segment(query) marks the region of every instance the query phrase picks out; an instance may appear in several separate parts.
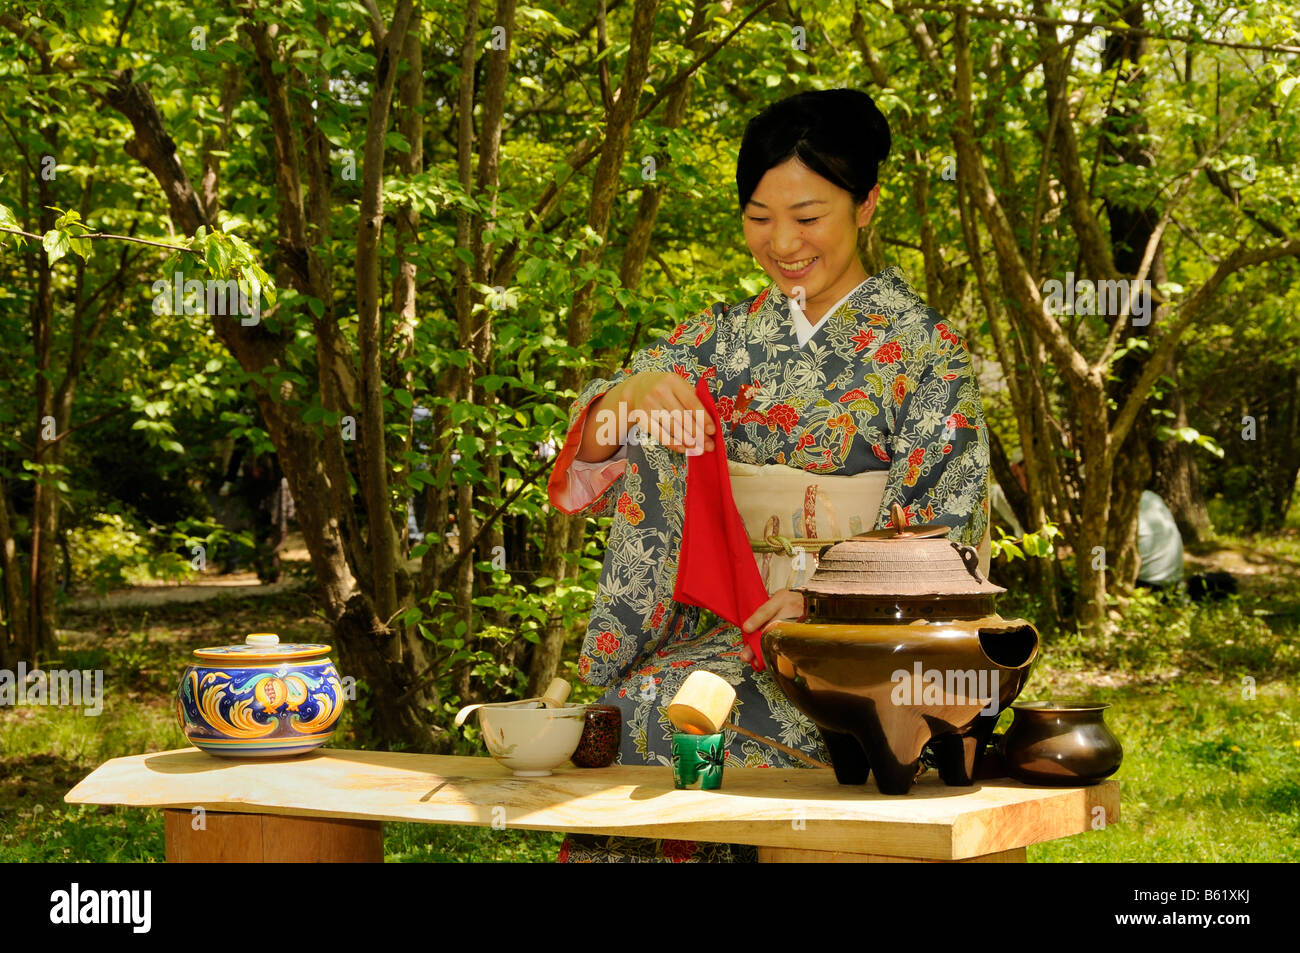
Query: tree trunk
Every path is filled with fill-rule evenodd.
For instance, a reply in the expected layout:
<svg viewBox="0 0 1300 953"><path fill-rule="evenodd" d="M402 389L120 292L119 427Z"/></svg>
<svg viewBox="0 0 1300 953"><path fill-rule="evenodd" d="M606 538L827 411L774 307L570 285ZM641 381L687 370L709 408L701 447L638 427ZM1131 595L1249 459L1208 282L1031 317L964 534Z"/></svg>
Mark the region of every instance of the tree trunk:
<svg viewBox="0 0 1300 953"><path fill-rule="evenodd" d="M28 595L28 644L20 649L20 656L35 665L54 650L54 613L55 581L53 571L58 498L57 479L59 424L56 418L51 383L51 357L54 314L52 272L47 253L43 247L37 251L38 275L37 293L32 303L33 344L36 367L34 472ZM41 175L38 179L38 192L41 210L39 230L43 234L54 225L53 207L58 203L51 182ZM57 126L50 124L43 131L48 154L57 155Z"/></svg>
<svg viewBox="0 0 1300 953"><path fill-rule="evenodd" d="M1083 484L1082 505L1078 527L1073 540L1078 590L1075 606L1075 618L1081 633L1098 637L1109 628L1106 610L1107 572L1109 568L1109 555L1106 550L1110 502L1111 476L1109 461L1109 441L1104 408L1096 408L1085 418L1081 442L1087 474Z"/></svg>
<svg viewBox="0 0 1300 953"><path fill-rule="evenodd" d="M369 588L379 620L393 631L389 653L396 658L400 651L400 625L394 618L399 608L397 574L405 571L398 552L390 492L385 419L382 403L383 385L383 340L378 281L380 236L383 222L383 166L392 96L412 11L412 0L398 0L383 46L377 52L363 158L361 199L355 257L358 313L358 337L361 367L361 414L358 422L361 487L367 516L370 565Z"/></svg>
<svg viewBox="0 0 1300 953"><path fill-rule="evenodd" d="M626 63L618 93L605 125L605 136L593 182L587 225L603 239L607 233L633 119L649 69L649 60L654 38L653 23L659 0L637 0L634 7ZM583 522L581 517L570 517L550 508L547 520L547 549L543 559L542 574L560 581L568 578L571 566L565 557L576 539L581 539L581 529L574 531L573 524ZM539 644L535 647L529 673L528 691L536 695L553 676L563 651L564 626L557 608L551 613ZM587 282L575 294L568 320L568 344L581 348L591 337L591 317L594 310L594 282ZM604 241L598 246L586 249L579 255L578 269L598 261L604 250ZM560 388L576 392L583 384L576 369L568 368Z"/></svg>
<svg viewBox="0 0 1300 953"><path fill-rule="evenodd" d="M22 563L14 536L8 492L3 477L0 475L0 572L3 576L4 592L5 627L0 632L0 669L13 670L20 659L27 658L23 653L29 645L29 618L22 586Z"/></svg>
<svg viewBox="0 0 1300 953"><path fill-rule="evenodd" d="M467 194L472 192L472 162L474 143L475 62L478 46L479 0L469 0L461 45L457 143L458 177L461 187ZM473 306L478 295L471 289L472 266L458 255L456 261L455 311L458 331L458 349L469 357L453 379L452 401L473 404L475 395L472 338L473 332ZM451 586L452 599L459 612L456 627L463 630L459 634L469 645L474 630L473 591L473 560L457 558L456 574ZM469 483L456 480L456 536L458 557L471 545L476 529L473 511L473 490ZM457 210L456 248L469 250L472 242L473 215L463 207ZM453 689L463 702L470 698L470 666L467 660L455 668L453 678ZM461 431L473 424L464 422Z"/></svg>
<svg viewBox="0 0 1300 953"><path fill-rule="evenodd" d="M1140 496L1152 478L1151 450L1158 420L1148 411L1140 414L1116 451L1106 552L1114 586L1122 594L1131 593L1140 569L1137 539ZM1102 121L1101 160L1116 165L1150 167L1155 160L1144 140L1149 127L1144 114L1145 72L1141 64L1146 41L1142 35L1128 32L1108 35L1102 61L1103 71L1116 70L1116 90L1124 89ZM1122 196L1107 196L1103 199L1110 226L1111 256L1117 272L1124 277L1137 276L1149 244L1156 240L1149 281L1156 288L1167 280L1162 241L1155 235L1160 213L1150 203L1132 204ZM1118 381L1115 397L1116 410L1126 403L1140 379L1144 361L1138 351L1131 351L1115 364L1114 376ZM1153 310L1145 324L1129 322L1122 334L1139 338L1159 338L1165 310L1152 302ZM1144 3L1133 3L1123 11L1124 20L1137 31L1145 27Z"/></svg>
<svg viewBox="0 0 1300 953"><path fill-rule="evenodd" d="M1294 368L1277 373L1275 386L1269 388L1266 403L1266 417L1261 423L1258 442L1267 448L1266 484L1264 488L1264 506L1260 522L1265 530L1276 531L1282 528L1293 498L1300 466L1300 371Z"/></svg>
<svg viewBox="0 0 1300 953"><path fill-rule="evenodd" d="M1210 537L1212 529L1201 489L1197 455L1205 452L1184 441L1171 439L1163 441L1156 440L1151 447L1153 489L1165 501L1172 513L1184 542L1198 542ZM1174 428L1189 426L1178 362L1174 363L1170 375L1177 383L1163 404L1175 414L1171 422Z"/></svg>

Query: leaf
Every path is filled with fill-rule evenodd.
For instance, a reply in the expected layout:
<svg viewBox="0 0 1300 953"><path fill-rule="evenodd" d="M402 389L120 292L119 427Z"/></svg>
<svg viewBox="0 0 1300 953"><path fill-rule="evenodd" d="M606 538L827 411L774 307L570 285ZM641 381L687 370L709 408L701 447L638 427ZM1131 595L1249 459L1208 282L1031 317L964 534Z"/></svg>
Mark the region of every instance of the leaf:
<svg viewBox="0 0 1300 953"><path fill-rule="evenodd" d="M1157 440L1174 440L1198 446L1220 459L1224 459L1224 450L1210 435L1204 434L1189 426L1173 428L1162 425L1156 429Z"/></svg>
<svg viewBox="0 0 1300 953"><path fill-rule="evenodd" d="M228 274L231 258L226 246L221 242L218 233L211 234L206 243L205 260L209 273L223 279Z"/></svg>
<svg viewBox="0 0 1300 953"><path fill-rule="evenodd" d="M42 244L47 254L51 266L66 255L70 249L69 235L60 229L53 229L43 235Z"/></svg>
<svg viewBox="0 0 1300 953"><path fill-rule="evenodd" d="M76 237L69 237L69 244L72 253L78 255L84 262L89 260L92 253L92 244L90 240L86 238Z"/></svg>

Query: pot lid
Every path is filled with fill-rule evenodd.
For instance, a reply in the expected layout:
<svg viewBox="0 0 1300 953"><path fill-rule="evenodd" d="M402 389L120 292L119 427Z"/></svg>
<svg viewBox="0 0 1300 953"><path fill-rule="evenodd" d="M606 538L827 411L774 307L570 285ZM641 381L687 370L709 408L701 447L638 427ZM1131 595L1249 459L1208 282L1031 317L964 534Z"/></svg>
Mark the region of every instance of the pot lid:
<svg viewBox="0 0 1300 953"><path fill-rule="evenodd" d="M978 571L978 554L975 548L945 538L951 527L937 523L907 526L900 507L895 504L893 514L894 527L861 534L828 547L819 557L818 567L807 583L794 591L823 596L906 597L938 597L1000 594L1007 590L990 582Z"/></svg>
<svg viewBox="0 0 1300 953"><path fill-rule="evenodd" d="M200 659L233 663L305 660L326 656L332 648L328 645L316 643L280 643L278 635L271 633L255 633L247 635L243 644L207 647L194 650L193 655Z"/></svg>

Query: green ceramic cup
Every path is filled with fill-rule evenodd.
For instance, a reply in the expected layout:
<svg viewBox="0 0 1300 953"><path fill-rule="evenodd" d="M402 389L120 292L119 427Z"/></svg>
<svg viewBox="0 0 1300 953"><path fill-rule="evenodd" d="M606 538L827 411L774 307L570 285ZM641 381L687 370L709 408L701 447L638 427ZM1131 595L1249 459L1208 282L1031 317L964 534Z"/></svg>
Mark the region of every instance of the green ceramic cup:
<svg viewBox="0 0 1300 953"><path fill-rule="evenodd" d="M679 732L673 734L672 747L672 763L675 789L686 789L692 787L698 782L700 789L709 790L721 788L726 749L722 734L698 735Z"/></svg>

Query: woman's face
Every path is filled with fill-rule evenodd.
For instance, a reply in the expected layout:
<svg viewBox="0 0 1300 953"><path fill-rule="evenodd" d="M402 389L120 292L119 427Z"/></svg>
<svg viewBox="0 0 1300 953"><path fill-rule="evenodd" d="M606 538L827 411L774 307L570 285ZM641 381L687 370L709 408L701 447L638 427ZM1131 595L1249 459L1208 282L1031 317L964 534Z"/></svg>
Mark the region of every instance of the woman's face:
<svg viewBox="0 0 1300 953"><path fill-rule="evenodd" d="M855 208L851 194L807 168L795 157L765 172L744 211L744 230L748 247L766 272L788 298L799 300L801 288L803 309L811 321L819 320L828 308L867 278L856 251L857 229L869 223L880 191L877 184L865 202Z"/></svg>

